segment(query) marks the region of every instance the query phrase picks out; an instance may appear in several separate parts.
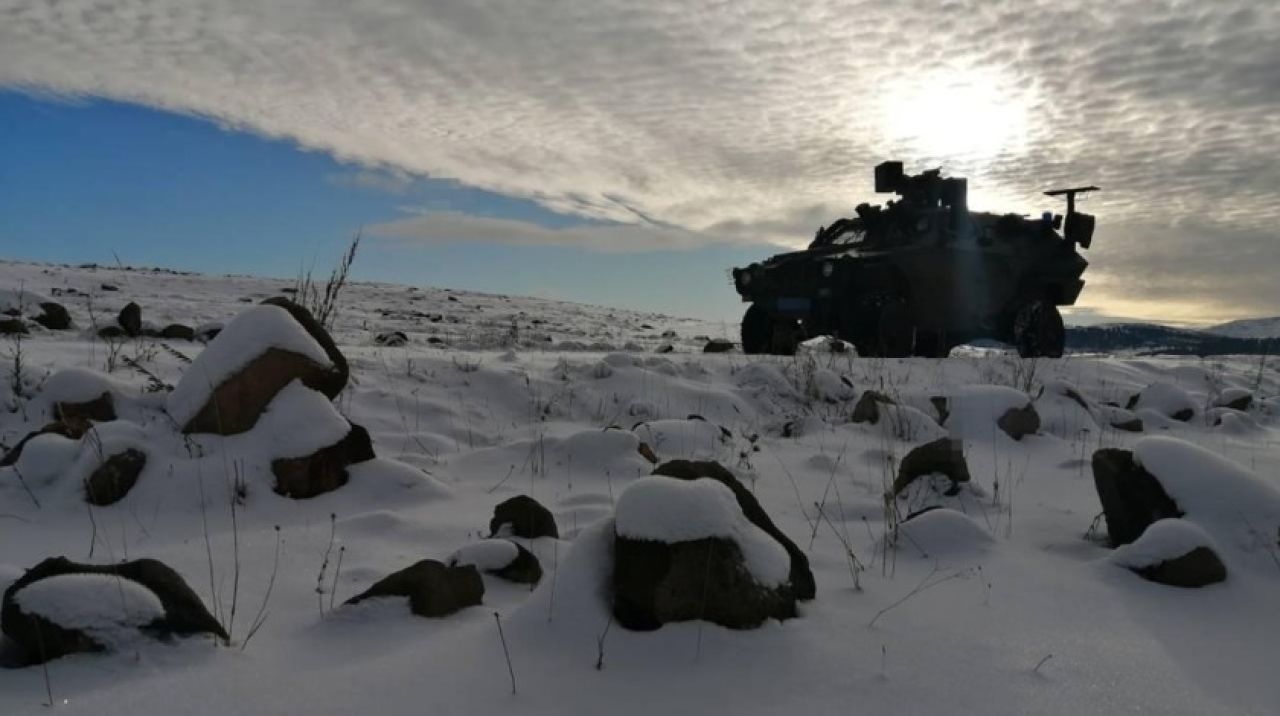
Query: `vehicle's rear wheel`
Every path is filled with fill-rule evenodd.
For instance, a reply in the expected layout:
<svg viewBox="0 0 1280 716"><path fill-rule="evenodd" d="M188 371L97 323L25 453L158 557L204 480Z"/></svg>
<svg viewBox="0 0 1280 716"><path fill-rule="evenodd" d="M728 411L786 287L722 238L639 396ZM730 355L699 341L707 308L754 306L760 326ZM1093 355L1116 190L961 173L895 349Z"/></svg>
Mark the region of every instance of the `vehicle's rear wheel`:
<svg viewBox="0 0 1280 716"><path fill-rule="evenodd" d="M915 325L909 305L903 299L892 299L882 304L879 309L877 324L876 354L886 357L907 357L911 355L915 339Z"/></svg>
<svg viewBox="0 0 1280 716"><path fill-rule="evenodd" d="M945 358L949 355L950 349L945 332L940 330L930 330L916 329L913 352L915 356L929 358Z"/></svg>
<svg viewBox="0 0 1280 716"><path fill-rule="evenodd" d="M741 324L741 341L743 352L747 354L758 354L767 353L772 349L773 341L773 319L760 305L752 304L746 311Z"/></svg>
<svg viewBox="0 0 1280 716"><path fill-rule="evenodd" d="M1014 318L1013 332L1015 345L1020 356L1025 358L1040 357L1058 358L1062 356L1065 348L1065 330L1063 320L1056 306L1038 298L1027 303L1020 308Z"/></svg>
<svg viewBox="0 0 1280 716"><path fill-rule="evenodd" d="M774 322L772 330L772 343L770 352L775 355L788 356L795 355L799 345L806 337L804 329L800 322L794 319L780 319Z"/></svg>

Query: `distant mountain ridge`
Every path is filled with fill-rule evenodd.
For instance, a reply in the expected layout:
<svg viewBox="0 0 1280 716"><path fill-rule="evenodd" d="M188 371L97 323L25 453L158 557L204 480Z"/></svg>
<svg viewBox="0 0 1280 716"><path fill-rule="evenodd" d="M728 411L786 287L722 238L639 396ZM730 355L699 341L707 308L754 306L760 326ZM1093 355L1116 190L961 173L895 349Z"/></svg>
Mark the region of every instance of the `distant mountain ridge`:
<svg viewBox="0 0 1280 716"><path fill-rule="evenodd" d="M1224 323L1204 330L1209 333L1238 338L1280 338L1280 316L1264 318L1243 319Z"/></svg>
<svg viewBox="0 0 1280 716"><path fill-rule="evenodd" d="M1280 318L1237 321L1203 330L1184 329L1148 323L1126 323L1073 327L1067 327L1066 344L1068 350L1087 352L1133 351L1145 354L1195 355L1199 356L1233 354L1280 354ZM1268 334L1259 326L1266 322L1273 322L1276 332ZM1232 335L1229 331L1241 334L1256 332L1262 335Z"/></svg>

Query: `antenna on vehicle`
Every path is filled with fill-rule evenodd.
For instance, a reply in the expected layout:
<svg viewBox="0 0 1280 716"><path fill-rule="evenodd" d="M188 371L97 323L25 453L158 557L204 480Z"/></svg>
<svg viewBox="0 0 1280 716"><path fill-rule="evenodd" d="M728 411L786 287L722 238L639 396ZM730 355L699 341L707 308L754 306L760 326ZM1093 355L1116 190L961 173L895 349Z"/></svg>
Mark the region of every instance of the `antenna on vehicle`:
<svg viewBox="0 0 1280 716"><path fill-rule="evenodd" d="M1075 212L1075 195L1101 190L1096 186L1088 186L1049 190L1043 193L1048 196L1065 196L1067 203L1067 211L1065 219L1064 236L1072 245L1077 243L1083 248L1090 248L1095 224L1095 216L1088 214Z"/></svg>

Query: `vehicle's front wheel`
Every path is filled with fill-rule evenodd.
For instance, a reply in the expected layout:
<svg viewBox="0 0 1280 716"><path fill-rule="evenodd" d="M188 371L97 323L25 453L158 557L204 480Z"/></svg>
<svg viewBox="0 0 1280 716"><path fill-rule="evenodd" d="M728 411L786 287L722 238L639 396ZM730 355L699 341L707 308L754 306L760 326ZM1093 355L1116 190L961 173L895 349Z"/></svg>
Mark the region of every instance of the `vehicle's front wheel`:
<svg viewBox="0 0 1280 716"><path fill-rule="evenodd" d="M1033 300L1022 306L1015 315L1013 328L1014 342L1020 356L1024 358L1043 357L1057 358L1062 356L1065 348L1065 329L1062 317L1056 306L1043 300Z"/></svg>
<svg viewBox="0 0 1280 716"><path fill-rule="evenodd" d="M771 350L773 342L773 319L760 305L752 304L746 311L741 324L741 343L743 352L747 354L760 354L767 353Z"/></svg>

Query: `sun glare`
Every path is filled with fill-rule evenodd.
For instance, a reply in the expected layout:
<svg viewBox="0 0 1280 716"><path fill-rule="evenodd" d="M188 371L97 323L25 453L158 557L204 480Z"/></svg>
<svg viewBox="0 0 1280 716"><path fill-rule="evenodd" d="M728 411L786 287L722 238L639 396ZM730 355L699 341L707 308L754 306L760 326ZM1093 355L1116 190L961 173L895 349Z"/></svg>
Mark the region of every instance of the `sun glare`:
<svg viewBox="0 0 1280 716"><path fill-rule="evenodd" d="M1035 104L1030 92L996 71L975 69L971 70L938 70L911 77L904 84L889 89L884 98L881 119L885 137L893 152L908 154L920 160L935 160L950 165L982 166L1003 156L1020 153L1026 147L1031 107Z"/></svg>

